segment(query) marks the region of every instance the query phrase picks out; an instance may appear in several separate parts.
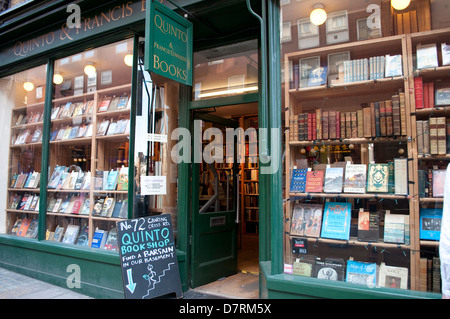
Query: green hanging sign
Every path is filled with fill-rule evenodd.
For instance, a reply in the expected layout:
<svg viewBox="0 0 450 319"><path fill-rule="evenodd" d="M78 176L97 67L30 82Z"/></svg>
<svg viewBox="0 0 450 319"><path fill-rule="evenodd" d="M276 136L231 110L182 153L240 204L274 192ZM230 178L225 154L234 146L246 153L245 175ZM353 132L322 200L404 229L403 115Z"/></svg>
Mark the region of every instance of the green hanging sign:
<svg viewBox="0 0 450 319"><path fill-rule="evenodd" d="M145 69L165 77L186 85L192 86L192 67L193 45L193 24L165 6L152 0L147 0L145 56Z"/></svg>

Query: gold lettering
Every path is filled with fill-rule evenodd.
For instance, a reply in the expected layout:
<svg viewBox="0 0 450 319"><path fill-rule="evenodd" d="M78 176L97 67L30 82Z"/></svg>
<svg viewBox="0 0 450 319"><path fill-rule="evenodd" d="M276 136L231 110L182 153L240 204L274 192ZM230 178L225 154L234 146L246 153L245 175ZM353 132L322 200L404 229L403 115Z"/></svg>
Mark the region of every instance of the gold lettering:
<svg viewBox="0 0 450 319"><path fill-rule="evenodd" d="M90 19L91 18L86 18L85 21L85 26L84 30L87 31L87 29L92 29L89 27Z"/></svg>
<svg viewBox="0 0 450 319"><path fill-rule="evenodd" d="M91 27L94 28L94 26L98 27L99 25L98 17L97 14L94 18L94 20Z"/></svg>
<svg viewBox="0 0 450 319"><path fill-rule="evenodd" d="M126 3L127 12L128 11L126 15L127 17L132 15L133 13L132 7L129 6L133 3L131 2L132 1Z"/></svg>
<svg viewBox="0 0 450 319"><path fill-rule="evenodd" d="M114 15L115 10L119 9L120 11L120 6L117 6L113 8L111 12L111 19L114 21L116 21L120 19L120 12L119 15L117 18L115 18Z"/></svg>
<svg viewBox="0 0 450 319"><path fill-rule="evenodd" d="M105 18L105 21L106 19L109 24L110 20L110 16L106 16L106 15L103 11L101 14L102 19L102 23L101 23L103 26L103 18Z"/></svg>

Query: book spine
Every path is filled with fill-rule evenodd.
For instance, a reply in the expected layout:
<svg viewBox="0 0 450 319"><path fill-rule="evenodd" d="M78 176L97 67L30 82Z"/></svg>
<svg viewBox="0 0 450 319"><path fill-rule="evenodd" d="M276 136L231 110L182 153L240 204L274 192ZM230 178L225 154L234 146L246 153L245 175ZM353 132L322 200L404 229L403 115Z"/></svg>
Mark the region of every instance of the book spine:
<svg viewBox="0 0 450 319"><path fill-rule="evenodd" d="M393 135L396 136L400 136L401 134L401 126L400 109L400 105L399 96L395 94L392 98L392 107Z"/></svg>
<svg viewBox="0 0 450 319"><path fill-rule="evenodd" d="M336 124L336 138L341 138L341 115L340 111L336 111L336 116L335 120Z"/></svg>
<svg viewBox="0 0 450 319"><path fill-rule="evenodd" d="M371 136L374 137L376 136L376 132L375 117L375 103L371 102L370 105L370 117L371 115L370 122L371 132Z"/></svg>
<svg viewBox="0 0 450 319"><path fill-rule="evenodd" d="M429 103L429 87L428 83L423 83L423 90L422 88L423 94L423 108L430 108Z"/></svg>
<svg viewBox="0 0 450 319"><path fill-rule="evenodd" d="M427 177L428 183L428 197L433 197L433 171L432 169L428 169L428 179Z"/></svg>
<svg viewBox="0 0 450 319"><path fill-rule="evenodd" d="M364 125L363 114L363 110L361 109L359 110L357 110L357 137L360 138L364 137Z"/></svg>
<svg viewBox="0 0 450 319"><path fill-rule="evenodd" d="M375 102L375 108L374 106L375 112L375 128L376 132L375 135L376 137L380 137L381 136L380 125L380 107L379 102Z"/></svg>
<svg viewBox="0 0 450 319"><path fill-rule="evenodd" d="M416 109L422 109L424 108L423 97L423 79L420 77L415 77L414 79L414 83L415 101Z"/></svg>
<svg viewBox="0 0 450 319"><path fill-rule="evenodd" d="M307 115L308 119L308 129L307 140L311 140L313 139L312 135L313 136L312 132L313 128L312 122L313 118L312 113L308 113Z"/></svg>
<svg viewBox="0 0 450 319"><path fill-rule="evenodd" d="M406 136L407 135L406 118L406 112L405 95L402 91L401 93L399 93L400 108L400 112L401 130L401 134L402 136Z"/></svg>
<svg viewBox="0 0 450 319"><path fill-rule="evenodd" d="M380 133L382 137L386 136L386 108L385 103L386 102L382 101L380 103L379 101L380 109Z"/></svg>
<svg viewBox="0 0 450 319"><path fill-rule="evenodd" d="M424 120L422 123L423 130L422 128L423 134L423 153L427 155L431 154L430 153L430 141L429 126L429 122L428 120Z"/></svg>
<svg viewBox="0 0 450 319"><path fill-rule="evenodd" d="M331 109L328 113L329 117L329 130L328 128L329 139L336 139L337 136L336 131L336 111L332 110Z"/></svg>
<svg viewBox="0 0 450 319"><path fill-rule="evenodd" d="M438 117L437 120L437 137L438 155L445 155L446 153L446 118L444 117Z"/></svg>
<svg viewBox="0 0 450 319"><path fill-rule="evenodd" d="M435 97L434 84L435 83L432 82L428 83L428 88L429 106L430 108L434 108L435 106Z"/></svg>
<svg viewBox="0 0 450 319"><path fill-rule="evenodd" d="M417 131L417 136L416 140L417 144L417 148L418 154L423 154L423 126L422 122L424 121L416 121Z"/></svg>
<svg viewBox="0 0 450 319"><path fill-rule="evenodd" d="M329 112L327 111L323 111L322 118L322 139L329 139Z"/></svg>
<svg viewBox="0 0 450 319"><path fill-rule="evenodd" d="M447 135L446 140L447 141L446 146L446 154L450 154L450 122L447 122L446 125L446 131Z"/></svg>
<svg viewBox="0 0 450 319"><path fill-rule="evenodd" d="M392 100L387 100L385 101L386 109L386 132L387 136L392 136L393 134L393 109Z"/></svg>
<svg viewBox="0 0 450 319"><path fill-rule="evenodd" d="M317 140L317 126L316 113L312 113L312 140Z"/></svg>
<svg viewBox="0 0 450 319"><path fill-rule="evenodd" d="M438 153L437 134L437 119L432 117L429 120L430 141L430 154L435 155L439 154Z"/></svg>
<svg viewBox="0 0 450 319"><path fill-rule="evenodd" d="M340 137L342 138L346 138L346 114L347 113L343 112L342 113L340 116Z"/></svg>
<svg viewBox="0 0 450 319"><path fill-rule="evenodd" d="M363 128L364 134L362 135L366 138L370 138L372 136L371 129L371 108L369 107L365 107L363 110L363 122L364 130Z"/></svg>
<svg viewBox="0 0 450 319"><path fill-rule="evenodd" d="M316 112L316 118L317 134L317 138L318 140L322 139L322 111L321 109L317 109Z"/></svg>

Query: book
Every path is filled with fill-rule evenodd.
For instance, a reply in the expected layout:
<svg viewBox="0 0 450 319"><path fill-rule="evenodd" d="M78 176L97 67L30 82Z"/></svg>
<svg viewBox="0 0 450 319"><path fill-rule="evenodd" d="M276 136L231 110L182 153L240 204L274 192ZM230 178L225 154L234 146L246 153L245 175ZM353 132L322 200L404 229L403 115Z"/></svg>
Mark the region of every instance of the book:
<svg viewBox="0 0 450 319"><path fill-rule="evenodd" d="M319 237L320 234L322 214L322 205L314 204L301 204L297 203L294 204L291 221L291 235L307 236L314 237Z"/></svg>
<svg viewBox="0 0 450 319"><path fill-rule="evenodd" d="M106 134L110 121L106 119L105 119L98 125L97 134L102 136Z"/></svg>
<svg viewBox="0 0 450 319"><path fill-rule="evenodd" d="M401 76L403 75L402 60L402 56L400 55L396 55L390 56L392 55L386 55L385 58L385 77L392 77Z"/></svg>
<svg viewBox="0 0 450 319"><path fill-rule="evenodd" d="M382 287L394 288L407 289L408 285L408 268L404 267L400 267L388 266L383 262L382 262L379 269L379 286Z"/></svg>
<svg viewBox="0 0 450 319"><path fill-rule="evenodd" d="M103 204L100 214L101 217L111 217L112 212L113 212L115 201L116 200L112 197L106 197Z"/></svg>
<svg viewBox="0 0 450 319"><path fill-rule="evenodd" d="M51 189L56 189L62 176L66 169L66 167L64 166L56 166L51 176L47 187Z"/></svg>
<svg viewBox="0 0 450 319"><path fill-rule="evenodd" d="M379 238L379 214L376 212L365 211L361 209L358 214L358 241L371 242L378 242Z"/></svg>
<svg viewBox="0 0 450 319"><path fill-rule="evenodd" d="M438 61L437 46L434 42L433 44L425 44L427 45L418 44L416 47L416 51L417 69L431 68L438 67Z"/></svg>
<svg viewBox="0 0 450 319"><path fill-rule="evenodd" d="M63 237L64 229L64 227L57 225L59 226L56 226L53 237L53 241L61 242Z"/></svg>
<svg viewBox="0 0 450 319"><path fill-rule="evenodd" d="M88 198L87 197L84 201L84 202L80 211L79 214L84 215L89 215L90 211L90 199Z"/></svg>
<svg viewBox="0 0 450 319"><path fill-rule="evenodd" d="M372 163L368 165L367 180L367 192L379 192L386 193L388 192L389 174L389 164L376 164Z"/></svg>
<svg viewBox="0 0 450 319"><path fill-rule="evenodd" d="M448 65L450 65L450 45L448 45L445 43L441 43L441 48L442 60L442 64L443 66Z"/></svg>
<svg viewBox="0 0 450 319"><path fill-rule="evenodd" d="M344 193L365 193L366 189L366 176L367 168L365 164L347 164L345 169L344 188Z"/></svg>
<svg viewBox="0 0 450 319"><path fill-rule="evenodd" d="M107 238L105 243L104 248L110 250L116 250L118 249L117 234L117 229L118 228L114 227L108 232Z"/></svg>
<svg viewBox="0 0 450 319"><path fill-rule="evenodd" d="M68 225L64 234L62 241L64 243L70 244L74 244L78 236L78 235L80 228L78 225Z"/></svg>
<svg viewBox="0 0 450 319"><path fill-rule="evenodd" d="M325 238L345 240L349 239L350 232L351 216L351 203L339 202L326 202L323 214L324 215L322 223L321 237Z"/></svg>
<svg viewBox="0 0 450 319"><path fill-rule="evenodd" d="M343 167L328 167L326 168L325 177L323 191L326 193L340 193L342 192L344 171Z"/></svg>
<svg viewBox="0 0 450 319"><path fill-rule="evenodd" d="M320 66L311 70L309 74L308 81L308 87L316 86L325 85L327 81L327 67L320 67Z"/></svg>
<svg viewBox="0 0 450 319"><path fill-rule="evenodd" d="M105 244L108 233L108 232L104 230L96 229L93 236L92 240L91 247L96 248L103 248Z"/></svg>
<svg viewBox="0 0 450 319"><path fill-rule="evenodd" d="M21 226L22 220L21 218L17 218L11 230L11 234L16 235L17 235L17 233Z"/></svg>
<svg viewBox="0 0 450 319"><path fill-rule="evenodd" d="M370 288L375 288L377 283L378 267L376 263L360 262L361 261L348 260L346 270L346 282L354 283L355 284L364 285Z"/></svg>
<svg viewBox="0 0 450 319"><path fill-rule="evenodd" d="M124 199L126 200L123 200L122 206L119 213L119 218L123 218L124 219L128 218L128 199Z"/></svg>
<svg viewBox="0 0 450 319"><path fill-rule="evenodd" d="M335 281L343 281L345 277L345 264L343 260L339 259L327 259L323 260L317 260L314 267L314 277L319 279L323 279Z"/></svg>
<svg viewBox="0 0 450 319"><path fill-rule="evenodd" d="M111 101L111 98L107 97L108 98L104 98L101 102L99 106L98 111L99 113L104 112L106 112L108 109L109 105Z"/></svg>
<svg viewBox="0 0 450 319"><path fill-rule="evenodd" d="M442 221L443 209L441 208L420 208L420 240L429 240L438 241L440 240L441 226Z"/></svg>
<svg viewBox="0 0 450 319"><path fill-rule="evenodd" d="M394 158L394 179L395 187L394 185L395 194L398 195L408 195L408 159L406 158Z"/></svg>
<svg viewBox="0 0 450 319"><path fill-rule="evenodd" d="M76 240L76 245L84 246L88 246L89 242L89 237L88 239L89 234L89 230L88 226L83 226L79 232L78 236Z"/></svg>
<svg viewBox="0 0 450 319"><path fill-rule="evenodd" d="M21 224L16 233L17 237L18 236L24 237L27 231L29 226L30 226L31 220L32 219L27 218L23 218Z"/></svg>
<svg viewBox="0 0 450 319"><path fill-rule="evenodd" d="M297 258L295 262L294 262L292 266L293 269L292 274L300 276L309 277L313 276L313 273L315 264L315 260L311 257L308 257L304 258Z"/></svg>
<svg viewBox="0 0 450 319"><path fill-rule="evenodd" d="M432 173L432 197L444 197L444 188L446 171L445 169L442 169L438 170L433 170Z"/></svg>
<svg viewBox="0 0 450 319"><path fill-rule="evenodd" d="M31 220L27 230L24 236L24 237L33 238L37 238L38 232L38 219L34 219L32 220Z"/></svg>
<svg viewBox="0 0 450 319"><path fill-rule="evenodd" d="M384 242L389 243L395 243L400 244L405 243L405 218L408 218L408 216L400 214L394 214L386 213L384 217Z"/></svg>
<svg viewBox="0 0 450 319"><path fill-rule="evenodd" d="M117 190L121 190L124 191L128 190L128 167L126 167L122 166L119 171L117 185Z"/></svg>
<svg viewBox="0 0 450 319"><path fill-rule="evenodd" d="M39 187L40 177L40 173L36 171L35 171L30 175L29 180L26 186L26 188L35 189Z"/></svg>
<svg viewBox="0 0 450 319"><path fill-rule="evenodd" d="M117 202L116 200L111 216L113 218L119 218L119 214L123 204L123 201L119 200Z"/></svg>
<svg viewBox="0 0 450 319"><path fill-rule="evenodd" d="M305 189L305 192L309 193L312 192L316 192L321 193L323 188L324 171L308 171L307 173Z"/></svg>
<svg viewBox="0 0 450 319"><path fill-rule="evenodd" d="M115 190L117 185L119 172L118 170L112 170L108 173L108 177L107 178L106 183L103 188L105 190Z"/></svg>
<svg viewBox="0 0 450 319"><path fill-rule="evenodd" d="M119 100L117 106L117 110L127 109L127 105L129 97L126 95L122 95Z"/></svg>

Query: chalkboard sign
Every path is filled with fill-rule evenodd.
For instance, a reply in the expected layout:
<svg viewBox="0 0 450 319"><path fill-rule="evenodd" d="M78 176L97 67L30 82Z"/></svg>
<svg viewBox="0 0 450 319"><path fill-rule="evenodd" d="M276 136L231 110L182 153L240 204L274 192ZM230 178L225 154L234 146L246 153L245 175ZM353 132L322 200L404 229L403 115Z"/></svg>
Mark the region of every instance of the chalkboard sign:
<svg viewBox="0 0 450 319"><path fill-rule="evenodd" d="M159 215L117 222L119 251L123 277L125 297L128 299L148 299L172 293L176 293L177 298L182 297L181 285L176 255L171 218L169 214Z"/></svg>

